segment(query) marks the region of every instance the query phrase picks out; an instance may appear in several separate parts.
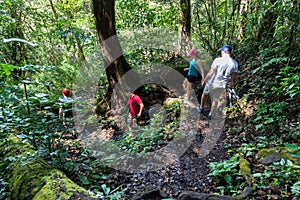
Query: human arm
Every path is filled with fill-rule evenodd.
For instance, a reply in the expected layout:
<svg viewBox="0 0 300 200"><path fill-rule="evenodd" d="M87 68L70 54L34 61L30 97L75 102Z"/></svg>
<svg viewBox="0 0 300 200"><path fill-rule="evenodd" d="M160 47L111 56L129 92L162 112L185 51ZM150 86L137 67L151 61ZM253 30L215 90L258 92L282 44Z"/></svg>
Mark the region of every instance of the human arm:
<svg viewBox="0 0 300 200"><path fill-rule="evenodd" d="M212 67L209 71L205 78L204 79L202 83L203 88L204 86L211 78L214 73L215 73L216 69L217 68Z"/></svg>
<svg viewBox="0 0 300 200"><path fill-rule="evenodd" d="M142 111L144 107L144 104L142 102L139 104L140 108L138 115L138 118L140 118L142 114Z"/></svg>
<svg viewBox="0 0 300 200"><path fill-rule="evenodd" d="M59 107L59 118L60 120L62 115L63 109L62 107L61 107Z"/></svg>
<svg viewBox="0 0 300 200"><path fill-rule="evenodd" d="M199 59L197 63L201 76L201 77L203 81L205 77L204 74L203 65L201 61Z"/></svg>

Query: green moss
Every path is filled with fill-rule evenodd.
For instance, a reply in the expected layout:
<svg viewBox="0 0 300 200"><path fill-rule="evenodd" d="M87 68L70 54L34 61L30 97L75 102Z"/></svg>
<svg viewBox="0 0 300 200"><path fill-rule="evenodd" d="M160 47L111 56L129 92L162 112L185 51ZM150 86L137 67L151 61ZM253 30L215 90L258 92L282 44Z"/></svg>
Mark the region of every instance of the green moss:
<svg viewBox="0 0 300 200"><path fill-rule="evenodd" d="M53 170L49 175L42 178L42 180L45 184L36 194L33 199L34 200L46 199L49 200L70 199L74 194L75 193L81 193L83 196L88 197L86 191L82 188L77 185L65 176L63 173L56 170Z"/></svg>
<svg viewBox="0 0 300 200"><path fill-rule="evenodd" d="M278 161L282 159L282 158L285 159L290 160L294 162L299 162L299 160L295 157L294 157L290 154L295 150L285 147L275 147L273 148L263 149L259 151L256 155L257 160L263 161L261 160L268 160L265 162L269 163Z"/></svg>
<svg viewBox="0 0 300 200"><path fill-rule="evenodd" d="M168 98L166 102L165 101L165 105L167 108L171 108L174 104L178 104L176 103L182 104L182 99L178 98Z"/></svg>
<svg viewBox="0 0 300 200"><path fill-rule="evenodd" d="M239 163L240 169L243 175L251 175L251 170L249 162L245 159L241 157L239 160Z"/></svg>
<svg viewBox="0 0 300 200"><path fill-rule="evenodd" d="M252 184L252 178L250 164L245 158L241 157L240 156L239 162L240 170L242 174L246 180L246 181L250 187Z"/></svg>
<svg viewBox="0 0 300 200"><path fill-rule="evenodd" d="M16 137L11 137L0 143L1 155L6 161L7 165L7 172L8 186L10 194L10 199L18 200L19 199L38 199L36 200L45 199L49 200L66 199L86 199L89 195L87 191L74 183L59 170L55 169L42 159L36 155L34 148L27 143L24 143Z"/></svg>
<svg viewBox="0 0 300 200"><path fill-rule="evenodd" d="M15 166L13 170L13 175L9 180L10 190L11 194L11 198L14 199L33 198L36 193L43 187L44 183L41 178L48 176L48 172L51 168L45 161L41 160L35 160L27 161L19 160Z"/></svg>

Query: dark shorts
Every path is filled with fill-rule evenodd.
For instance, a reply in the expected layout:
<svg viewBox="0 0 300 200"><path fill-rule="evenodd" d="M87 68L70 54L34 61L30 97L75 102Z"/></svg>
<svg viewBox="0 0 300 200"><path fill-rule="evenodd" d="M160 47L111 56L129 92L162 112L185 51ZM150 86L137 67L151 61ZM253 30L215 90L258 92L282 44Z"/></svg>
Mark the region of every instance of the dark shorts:
<svg viewBox="0 0 300 200"><path fill-rule="evenodd" d="M187 78L188 82L196 84L200 84L201 82L201 78L198 76L192 75L188 75Z"/></svg>

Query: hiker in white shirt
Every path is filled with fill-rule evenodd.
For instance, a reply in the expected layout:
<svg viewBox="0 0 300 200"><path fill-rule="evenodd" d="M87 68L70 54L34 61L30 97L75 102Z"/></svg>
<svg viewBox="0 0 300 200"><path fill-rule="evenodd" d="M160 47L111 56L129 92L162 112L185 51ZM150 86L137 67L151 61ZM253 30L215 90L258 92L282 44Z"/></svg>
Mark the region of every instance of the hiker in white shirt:
<svg viewBox="0 0 300 200"><path fill-rule="evenodd" d="M205 87L201 99L201 103L199 108L199 112L203 114L205 103L207 99L208 95L211 95L212 103L210 111L208 117L210 120L217 106L218 108L224 101L225 95L225 91L227 86L231 88L233 87L234 82L238 68L238 63L231 56L232 47L229 45L225 45L220 49L221 53L221 57L215 59L212 64L210 70L202 83L203 87L205 84ZM228 83L230 78L230 83Z"/></svg>

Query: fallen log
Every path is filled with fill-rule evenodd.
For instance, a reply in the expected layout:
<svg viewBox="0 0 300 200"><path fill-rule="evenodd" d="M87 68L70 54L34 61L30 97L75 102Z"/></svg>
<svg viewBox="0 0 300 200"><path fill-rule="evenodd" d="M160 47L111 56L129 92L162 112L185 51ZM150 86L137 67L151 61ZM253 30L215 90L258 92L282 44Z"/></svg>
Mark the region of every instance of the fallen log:
<svg viewBox="0 0 300 200"><path fill-rule="evenodd" d="M180 194L178 199L181 200L235 200L235 198L231 197L224 196L220 196L211 194L200 193L188 191L185 191Z"/></svg>
<svg viewBox="0 0 300 200"><path fill-rule="evenodd" d="M19 138L12 136L1 141L0 146L0 154L6 166L9 194L9 199L19 200L28 199L38 200L45 199L49 200L70 199L68 200L77 199L88 199L92 198L88 191L76 184L71 180L62 172L49 165L46 161L39 157L34 149L30 144L22 142Z"/></svg>

